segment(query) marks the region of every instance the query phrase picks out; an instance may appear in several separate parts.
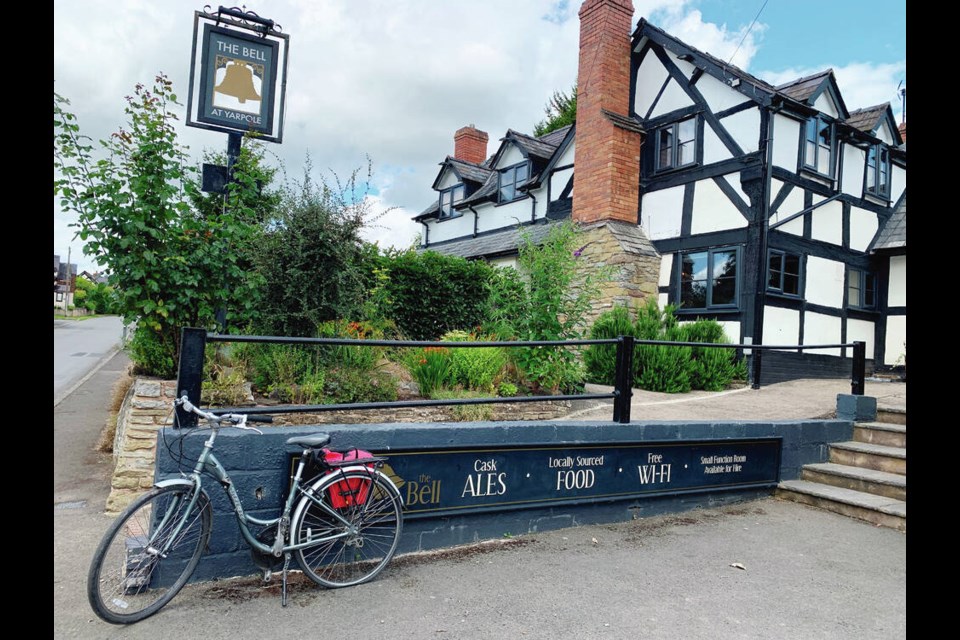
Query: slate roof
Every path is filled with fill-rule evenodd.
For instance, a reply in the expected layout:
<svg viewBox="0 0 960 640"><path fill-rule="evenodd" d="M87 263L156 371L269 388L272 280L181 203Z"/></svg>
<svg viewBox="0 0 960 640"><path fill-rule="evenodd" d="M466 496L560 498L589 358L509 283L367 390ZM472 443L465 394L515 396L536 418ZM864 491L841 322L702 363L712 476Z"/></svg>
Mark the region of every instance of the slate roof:
<svg viewBox="0 0 960 640"><path fill-rule="evenodd" d="M539 138L534 137L509 129L504 139L511 138L529 154L540 158L546 161L550 159L562 140L562 136L556 143L547 142L545 138L550 135L552 140L556 131Z"/></svg>
<svg viewBox="0 0 960 640"><path fill-rule="evenodd" d="M485 256L491 256L516 252L520 245L521 237L521 229L526 232L534 243L539 244L546 238L554 223L550 222L520 227L512 227L499 232L437 245L430 245L425 249L448 255L457 256L467 258L475 258Z"/></svg>
<svg viewBox="0 0 960 640"><path fill-rule="evenodd" d="M827 70L808 76L800 78L776 87L776 91L785 95L790 98L800 102L806 102L812 94L816 92L828 76L833 72L831 68Z"/></svg>
<svg viewBox="0 0 960 640"><path fill-rule="evenodd" d="M861 131L872 134L880 121L890 107L890 102L851 111L845 122Z"/></svg>
<svg viewBox="0 0 960 640"><path fill-rule="evenodd" d="M894 212L879 231L873 242L871 243L870 252L876 252L882 250L889 250L893 249L906 248L906 198L905 195L900 204Z"/></svg>
<svg viewBox="0 0 960 640"><path fill-rule="evenodd" d="M492 171L491 169L449 156L444 161L455 167L458 174L463 178L481 184L486 181Z"/></svg>

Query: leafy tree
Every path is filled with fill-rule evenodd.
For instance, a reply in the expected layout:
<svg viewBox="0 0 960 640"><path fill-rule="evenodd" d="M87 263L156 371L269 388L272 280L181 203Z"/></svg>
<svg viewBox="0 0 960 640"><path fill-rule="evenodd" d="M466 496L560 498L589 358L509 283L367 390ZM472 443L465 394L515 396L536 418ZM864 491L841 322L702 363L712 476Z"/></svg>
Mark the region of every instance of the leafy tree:
<svg viewBox="0 0 960 640"><path fill-rule="evenodd" d="M254 258L264 283L262 313L255 325L260 333L294 336L314 336L320 324L329 320L352 318L361 314L365 280L361 265L365 249L359 234L366 223L376 219L366 192L370 176L370 163L366 180L361 187L358 169L343 183L334 173L332 185L323 177L318 185L310 176L311 166L308 158L302 182L285 189L275 215L269 222Z"/></svg>
<svg viewBox="0 0 960 640"><path fill-rule="evenodd" d="M116 314L117 298L112 287L105 284L92 282L82 276L76 276L75 283L74 301L76 306L84 308L94 313L107 314Z"/></svg>
<svg viewBox="0 0 960 640"><path fill-rule="evenodd" d="M99 143L107 156L95 160L90 138L81 134L75 115L65 110L70 101L54 93L54 168L59 174L53 185L64 209L78 213L78 235L84 242L84 252L110 268L110 282L119 296L118 310L126 322L138 322L131 355L141 372L166 377L174 376L179 354L180 330L185 326L212 327L217 309L226 308L239 316L256 307L255 292L241 264L238 250L257 229L249 222L250 178L238 171L238 180L229 193L227 206L215 211L199 211L190 204L199 197L195 170L188 161L187 149L176 140L174 106L179 105L170 80L160 73L150 89L140 83L126 100L127 126Z"/></svg>
<svg viewBox="0 0 960 640"><path fill-rule="evenodd" d="M534 135L538 137L574 123L576 119L577 97L577 88L575 83L569 93L561 91L555 91L547 103L544 110L547 117L539 122L534 126Z"/></svg>

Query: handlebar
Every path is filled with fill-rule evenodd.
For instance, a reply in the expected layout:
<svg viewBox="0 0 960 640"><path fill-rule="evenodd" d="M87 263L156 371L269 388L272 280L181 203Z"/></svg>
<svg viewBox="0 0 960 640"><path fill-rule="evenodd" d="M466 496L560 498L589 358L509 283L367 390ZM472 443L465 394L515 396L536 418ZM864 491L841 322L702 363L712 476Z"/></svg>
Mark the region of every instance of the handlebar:
<svg viewBox="0 0 960 640"><path fill-rule="evenodd" d="M223 425L223 423L232 423L227 426L234 426L238 428L254 430L259 432L259 430L245 426L248 421L252 422L273 423L273 416L265 415L252 415L237 413L228 413L218 415L214 413L201 410L190 402L185 395L175 400L175 405L181 407L186 411L194 413L203 418L213 427Z"/></svg>

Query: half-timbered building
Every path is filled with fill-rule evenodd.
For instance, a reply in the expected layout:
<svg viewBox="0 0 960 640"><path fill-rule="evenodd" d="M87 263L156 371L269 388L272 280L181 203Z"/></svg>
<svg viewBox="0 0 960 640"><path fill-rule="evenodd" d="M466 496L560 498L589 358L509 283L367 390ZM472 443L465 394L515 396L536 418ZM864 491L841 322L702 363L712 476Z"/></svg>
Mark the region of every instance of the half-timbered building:
<svg viewBox="0 0 960 640"><path fill-rule="evenodd" d="M674 303L681 318L710 317L721 322L731 340L768 344L830 344L866 341L868 357L876 368L896 366L906 357L906 161L905 124L898 128L890 103L851 109L845 102L832 69L776 87L683 42L642 19L630 33L633 10L630 0L586 0L580 11L581 25L577 123L538 138L508 130L491 156L487 157L487 134L469 125L455 134L455 155L446 158L434 183L437 199L415 219L424 224L423 249L508 264L516 253L520 228L527 227L534 240L545 235L551 221L572 218L585 230L585 259L615 267L614 287L608 287L598 309L657 295L661 304ZM833 348L816 352L782 352L764 362L786 376L803 359L803 371L842 371L848 353Z"/></svg>

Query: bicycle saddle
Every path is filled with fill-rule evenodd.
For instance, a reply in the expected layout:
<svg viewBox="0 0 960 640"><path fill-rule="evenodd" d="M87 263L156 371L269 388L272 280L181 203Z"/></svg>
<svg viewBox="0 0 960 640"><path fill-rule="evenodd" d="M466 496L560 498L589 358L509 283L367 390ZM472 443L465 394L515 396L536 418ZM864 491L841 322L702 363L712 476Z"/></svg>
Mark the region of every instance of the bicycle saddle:
<svg viewBox="0 0 960 640"><path fill-rule="evenodd" d="M319 433L308 435L291 437L286 442L286 444L305 448L318 448L327 445L331 439L330 435L325 433Z"/></svg>

